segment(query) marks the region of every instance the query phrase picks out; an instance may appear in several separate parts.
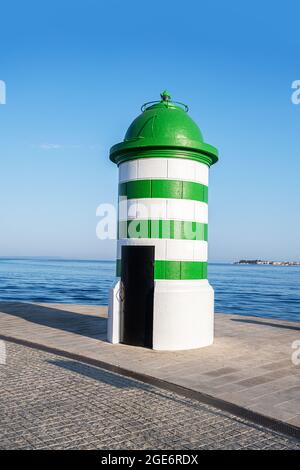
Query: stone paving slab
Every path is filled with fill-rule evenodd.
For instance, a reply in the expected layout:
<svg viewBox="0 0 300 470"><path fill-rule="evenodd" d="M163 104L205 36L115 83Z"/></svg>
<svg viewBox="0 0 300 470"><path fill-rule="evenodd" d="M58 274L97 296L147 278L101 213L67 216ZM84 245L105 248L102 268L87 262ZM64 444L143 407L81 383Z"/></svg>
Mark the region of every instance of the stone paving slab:
<svg viewBox="0 0 300 470"><path fill-rule="evenodd" d="M7 342L7 364L0 366L0 449L141 449L176 450L194 449L205 450L215 449L300 450L300 441L283 435L216 408L145 383L74 360L27 347Z"/></svg>
<svg viewBox="0 0 300 470"><path fill-rule="evenodd" d="M107 307L57 304L37 304L10 302L0 302L0 335L21 339L100 361L169 382L231 403L300 428L300 365L294 365L291 359L293 342L300 339L300 323L263 318L224 314L215 314L215 341L213 345L205 348L189 351L161 352L124 345L112 345L106 342Z"/></svg>

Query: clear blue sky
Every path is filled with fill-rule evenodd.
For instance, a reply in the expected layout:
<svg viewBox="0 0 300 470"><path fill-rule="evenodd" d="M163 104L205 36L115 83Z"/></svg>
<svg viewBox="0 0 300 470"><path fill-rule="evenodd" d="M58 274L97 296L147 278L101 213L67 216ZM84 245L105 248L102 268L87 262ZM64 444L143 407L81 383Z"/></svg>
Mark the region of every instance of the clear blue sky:
<svg viewBox="0 0 300 470"><path fill-rule="evenodd" d="M0 105L0 221L0 256L59 256L89 258L114 258L114 243L96 239L96 207L102 202L116 202L117 188L117 168L107 159L110 146L122 139L125 131L143 102L157 99L160 91L167 88L177 100L186 102L190 107L190 114L199 124L206 141L219 148L220 162L212 167L210 177L210 260L232 260L243 258L299 259L300 221L299 215L300 203L299 179L300 169L300 107L291 103L291 83L300 77L299 2L223 1L208 2L192 1L114 1L84 0L19 1L12 0L1 4L0 53L0 78L7 84L7 105Z"/></svg>

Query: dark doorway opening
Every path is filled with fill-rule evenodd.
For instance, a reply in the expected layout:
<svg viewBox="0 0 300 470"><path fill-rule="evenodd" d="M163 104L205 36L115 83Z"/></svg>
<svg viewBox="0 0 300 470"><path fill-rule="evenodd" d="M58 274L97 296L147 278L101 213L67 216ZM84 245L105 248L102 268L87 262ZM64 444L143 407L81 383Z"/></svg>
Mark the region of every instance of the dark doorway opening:
<svg viewBox="0 0 300 470"><path fill-rule="evenodd" d="M133 246L122 246L121 271L121 275L122 303L120 319L120 341L126 344L151 348L153 344L153 305L154 283L154 246L131 245Z"/></svg>

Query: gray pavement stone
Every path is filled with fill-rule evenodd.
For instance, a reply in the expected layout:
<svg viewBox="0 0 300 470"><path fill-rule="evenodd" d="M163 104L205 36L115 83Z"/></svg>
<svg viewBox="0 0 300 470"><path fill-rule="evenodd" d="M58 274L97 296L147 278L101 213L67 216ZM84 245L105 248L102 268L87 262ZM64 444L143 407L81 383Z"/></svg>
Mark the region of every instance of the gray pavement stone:
<svg viewBox="0 0 300 470"><path fill-rule="evenodd" d="M218 409L138 381L69 359L7 342L7 364L0 367L0 449L177 449L300 449L300 442Z"/></svg>
<svg viewBox="0 0 300 470"><path fill-rule="evenodd" d="M300 407L295 405L295 399L300 399L300 393L289 392L300 385L300 366L292 363L293 342L299 338L300 323L286 321L226 314L215 314L215 340L212 346L189 351L163 352L123 345L112 345L106 342L107 308L98 306L55 304L38 304L15 302L0 302L0 335L32 342L37 345L58 349L65 353L79 354L84 357L127 369L138 374L143 374L197 391L278 420L284 421L300 428ZM281 402L290 402L285 405L286 411L280 409Z"/></svg>

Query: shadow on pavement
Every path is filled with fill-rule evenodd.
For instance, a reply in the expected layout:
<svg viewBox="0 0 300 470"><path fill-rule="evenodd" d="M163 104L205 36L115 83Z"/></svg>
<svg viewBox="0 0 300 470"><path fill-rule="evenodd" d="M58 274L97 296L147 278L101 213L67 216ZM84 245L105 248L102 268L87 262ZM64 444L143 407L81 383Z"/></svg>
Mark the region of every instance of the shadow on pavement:
<svg viewBox="0 0 300 470"><path fill-rule="evenodd" d="M93 338L102 340L106 338L107 319L91 315L72 312L61 309L29 303L17 302L0 302L0 312L24 319L27 321L45 326Z"/></svg>
<svg viewBox="0 0 300 470"><path fill-rule="evenodd" d="M253 324L258 324L272 327L298 331L300 330L300 326L298 327L291 325L286 325L278 323L274 323L266 321L255 320L245 319L231 318L231 321L244 323Z"/></svg>

